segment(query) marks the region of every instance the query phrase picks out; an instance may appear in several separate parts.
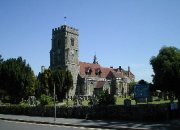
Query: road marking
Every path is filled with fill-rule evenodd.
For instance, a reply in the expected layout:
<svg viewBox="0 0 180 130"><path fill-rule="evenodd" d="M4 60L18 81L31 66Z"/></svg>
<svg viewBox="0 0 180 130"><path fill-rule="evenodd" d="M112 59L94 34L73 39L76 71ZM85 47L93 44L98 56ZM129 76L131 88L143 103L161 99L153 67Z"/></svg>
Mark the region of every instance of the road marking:
<svg viewBox="0 0 180 130"><path fill-rule="evenodd" d="M17 123L17 124L33 124L33 125L38 125L38 126L63 127L65 128L81 129L84 130L84 129L88 129L88 130L110 130L110 129L101 129L101 128L87 128L87 127L82 127L82 126L81 127L78 127L78 126L66 126L67 125L37 124L37 123L32 123L32 122L20 122L20 121L19 122L18 121L8 121L8 120L4 120L5 122L11 122L11 123L13 122L13 123ZM112 129L111 130L112 130Z"/></svg>

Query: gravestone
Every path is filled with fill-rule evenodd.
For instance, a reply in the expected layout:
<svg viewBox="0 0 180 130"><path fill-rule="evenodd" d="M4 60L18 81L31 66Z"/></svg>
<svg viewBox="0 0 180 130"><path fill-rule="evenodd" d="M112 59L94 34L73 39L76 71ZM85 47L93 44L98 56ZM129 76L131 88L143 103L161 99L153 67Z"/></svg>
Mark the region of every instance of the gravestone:
<svg viewBox="0 0 180 130"><path fill-rule="evenodd" d="M28 104L31 106L33 106L37 105L36 101L36 97L34 96L29 96L28 100Z"/></svg>
<svg viewBox="0 0 180 130"><path fill-rule="evenodd" d="M131 100L129 99L125 99L124 102L124 104L126 107L131 106Z"/></svg>

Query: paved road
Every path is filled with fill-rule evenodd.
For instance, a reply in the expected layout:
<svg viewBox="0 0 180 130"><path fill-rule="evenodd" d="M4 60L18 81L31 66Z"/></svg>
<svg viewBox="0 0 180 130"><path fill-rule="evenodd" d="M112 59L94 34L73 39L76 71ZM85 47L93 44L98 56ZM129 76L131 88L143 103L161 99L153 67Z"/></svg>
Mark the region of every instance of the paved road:
<svg viewBox="0 0 180 130"><path fill-rule="evenodd" d="M38 124L32 123L22 122L10 121L4 120L0 120L0 130L95 130L95 128L88 128L82 127L66 126L53 125L47 124Z"/></svg>
<svg viewBox="0 0 180 130"><path fill-rule="evenodd" d="M175 120L162 122L142 122L130 121L126 121L102 120L93 120L77 119L59 118L57 118L56 121L56 127L60 126L61 127L75 129L85 128L87 129L91 128L114 129L126 129L131 130L129 129L138 130L143 130L147 129L154 130L180 130L180 118L179 120ZM0 114L0 119L1 119L5 121L17 121L27 123L36 123L35 126L38 124L50 126L54 125L54 121L52 117L37 117L18 115L10 115ZM0 125L0 130L4 130L1 127L2 123ZM22 129L17 129L20 130Z"/></svg>
<svg viewBox="0 0 180 130"><path fill-rule="evenodd" d="M79 119L61 118L57 118L56 120L56 124L62 126L62 125L67 126L84 127L89 128L93 128L110 129L126 129L140 130L140 129L142 130L150 128L152 126L147 126L146 124L137 122L118 121L108 120L93 120ZM54 118L50 117L35 117L31 116L15 115L10 115L0 114L0 119L11 121L15 121L35 123L40 124L48 124L53 125L54 123Z"/></svg>

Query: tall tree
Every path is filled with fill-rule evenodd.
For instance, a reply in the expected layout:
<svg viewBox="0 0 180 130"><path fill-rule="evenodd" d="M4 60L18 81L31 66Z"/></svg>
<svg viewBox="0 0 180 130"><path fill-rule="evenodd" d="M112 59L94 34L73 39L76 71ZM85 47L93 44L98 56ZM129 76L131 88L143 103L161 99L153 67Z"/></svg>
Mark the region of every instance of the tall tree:
<svg viewBox="0 0 180 130"><path fill-rule="evenodd" d="M2 85L2 80L1 79L2 79L1 75L2 77L1 73L2 73L1 67L3 62L2 56L0 55L0 95L4 96L5 94L5 92Z"/></svg>
<svg viewBox="0 0 180 130"><path fill-rule="evenodd" d="M136 83L138 82L130 82L129 84L128 82L129 90L129 95L133 93L134 91L134 85L138 84Z"/></svg>
<svg viewBox="0 0 180 130"><path fill-rule="evenodd" d="M65 98L67 93L69 92L70 88L72 88L73 84L73 81L71 73L68 71L57 69L55 70L54 70L52 75L53 77L54 82L56 86L56 92L58 100L61 101Z"/></svg>
<svg viewBox="0 0 180 130"><path fill-rule="evenodd" d="M55 70L54 70L52 75L53 77L54 82L56 87L56 91L57 99L60 101L62 101L64 97L64 87L63 89L64 85L63 87L64 83L65 77L65 72L66 71L57 69Z"/></svg>
<svg viewBox="0 0 180 130"><path fill-rule="evenodd" d="M3 88L3 90L5 90L10 97L11 102L14 103L18 103L20 102L22 98L27 98L27 97L35 94L35 78L36 80L34 73L28 63L27 65L25 60L24 60L20 57L16 58L12 58L7 60L2 63L1 68L0 78L1 88Z"/></svg>
<svg viewBox="0 0 180 130"><path fill-rule="evenodd" d="M65 75L64 86L64 90L67 94L68 97L69 95L68 94L70 89L73 87L73 78L70 71L66 71Z"/></svg>
<svg viewBox="0 0 180 130"><path fill-rule="evenodd" d="M162 48L161 48L158 55L151 58L150 63L151 64L154 71L153 81L156 88L165 91L171 91L175 92L175 93L179 98L180 96L180 60L180 51L178 48L172 47L164 47Z"/></svg>
<svg viewBox="0 0 180 130"><path fill-rule="evenodd" d="M150 84L148 82L142 79L138 81L138 84Z"/></svg>
<svg viewBox="0 0 180 130"><path fill-rule="evenodd" d="M57 99L60 101L62 101L65 97L66 95L69 91L71 87L72 89L73 83L73 81L71 73L68 71L66 71L58 68L54 70L47 69L43 72L39 74L38 79L39 83L38 92L37 92L39 96L43 94L53 96L54 86L55 84L56 90Z"/></svg>
<svg viewBox="0 0 180 130"><path fill-rule="evenodd" d="M51 79L52 74L52 71L49 69L45 69L44 72L40 73L39 74L37 78L39 82L39 83L37 91L37 96L39 97L43 94L48 95L52 95L53 91L54 90L50 90L54 88L51 87L52 83L52 77Z"/></svg>

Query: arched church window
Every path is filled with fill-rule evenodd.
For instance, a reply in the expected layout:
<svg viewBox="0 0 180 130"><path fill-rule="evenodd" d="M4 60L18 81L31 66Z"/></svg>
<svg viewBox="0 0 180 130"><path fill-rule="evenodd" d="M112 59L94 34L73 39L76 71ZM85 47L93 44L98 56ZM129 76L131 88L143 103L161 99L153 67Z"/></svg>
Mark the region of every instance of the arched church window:
<svg viewBox="0 0 180 130"><path fill-rule="evenodd" d="M74 46L74 38L71 38L71 46Z"/></svg>
<svg viewBox="0 0 180 130"><path fill-rule="evenodd" d="M61 46L61 42L59 38L58 43L58 48L62 47Z"/></svg>

